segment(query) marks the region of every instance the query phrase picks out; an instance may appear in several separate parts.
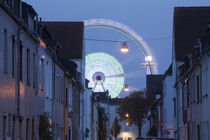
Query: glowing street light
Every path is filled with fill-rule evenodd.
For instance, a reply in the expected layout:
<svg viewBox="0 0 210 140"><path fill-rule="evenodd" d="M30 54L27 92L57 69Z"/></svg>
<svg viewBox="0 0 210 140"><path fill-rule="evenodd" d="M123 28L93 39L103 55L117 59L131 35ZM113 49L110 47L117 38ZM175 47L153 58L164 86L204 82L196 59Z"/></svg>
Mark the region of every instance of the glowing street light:
<svg viewBox="0 0 210 140"><path fill-rule="evenodd" d="M124 88L124 91L128 92L130 90L127 84L126 84Z"/></svg>
<svg viewBox="0 0 210 140"><path fill-rule="evenodd" d="M127 120L126 125L129 126L129 122Z"/></svg>
<svg viewBox="0 0 210 140"><path fill-rule="evenodd" d="M122 53L127 53L129 49L128 50L127 42L122 42L122 47L120 49Z"/></svg>
<svg viewBox="0 0 210 140"><path fill-rule="evenodd" d="M149 55L145 57L145 61L147 62L151 62L152 60L152 56L149 56Z"/></svg>
<svg viewBox="0 0 210 140"><path fill-rule="evenodd" d="M126 125L129 126L130 125L129 122L129 114L127 112L125 116L126 118Z"/></svg>
<svg viewBox="0 0 210 140"><path fill-rule="evenodd" d="M129 114L127 112L125 116L126 116L127 119L129 116Z"/></svg>

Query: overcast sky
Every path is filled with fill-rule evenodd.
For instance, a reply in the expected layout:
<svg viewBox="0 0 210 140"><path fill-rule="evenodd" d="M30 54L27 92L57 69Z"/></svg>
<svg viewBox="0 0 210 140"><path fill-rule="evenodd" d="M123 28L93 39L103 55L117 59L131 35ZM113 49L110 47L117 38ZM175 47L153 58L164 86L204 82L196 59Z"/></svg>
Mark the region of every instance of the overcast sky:
<svg viewBox="0 0 210 140"><path fill-rule="evenodd" d="M98 18L103 19L109 19L120 22L128 26L137 32L146 41L153 53L157 60L159 73L164 73L170 64L171 63L172 45L173 12L173 8L176 6L210 6L210 0L23 0L32 5L44 22L45 21L79 21ZM122 65L126 76L125 82L134 89L141 89L145 87L145 70L141 69L140 65L144 60L143 55L138 47L134 43L130 42L128 44L130 49L129 54L121 54L119 51L120 45L119 43L101 42L85 41L86 52L88 53L102 51L110 54L117 58ZM85 38L97 39L114 40L130 40L121 34L111 30L107 29L89 29L85 31Z"/></svg>

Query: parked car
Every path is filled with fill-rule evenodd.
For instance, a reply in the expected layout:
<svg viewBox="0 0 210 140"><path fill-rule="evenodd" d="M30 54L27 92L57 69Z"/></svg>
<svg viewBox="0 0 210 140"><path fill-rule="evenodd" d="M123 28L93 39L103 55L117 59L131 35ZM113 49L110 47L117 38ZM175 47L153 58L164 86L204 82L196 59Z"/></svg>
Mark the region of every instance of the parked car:
<svg viewBox="0 0 210 140"><path fill-rule="evenodd" d="M144 138L136 138L136 140L175 140L177 139L171 138L167 138L153 137L148 137Z"/></svg>

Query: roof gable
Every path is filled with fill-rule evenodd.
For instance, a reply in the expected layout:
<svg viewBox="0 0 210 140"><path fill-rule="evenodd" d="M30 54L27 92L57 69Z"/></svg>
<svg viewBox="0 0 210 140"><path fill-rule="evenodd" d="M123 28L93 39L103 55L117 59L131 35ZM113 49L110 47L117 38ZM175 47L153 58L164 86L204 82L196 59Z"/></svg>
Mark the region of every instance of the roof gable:
<svg viewBox="0 0 210 140"><path fill-rule="evenodd" d="M199 38L205 34L208 27L208 25L210 22L210 7L175 7L174 12L174 38L175 55L176 61L184 61L184 59L187 53L189 53L189 52L196 43L198 38Z"/></svg>
<svg viewBox="0 0 210 140"><path fill-rule="evenodd" d="M54 38L55 39L60 43L62 47L59 51L59 54L63 56L64 57L72 59L83 59L83 41L84 27L84 23L82 22L43 22L46 26L47 30L51 33Z"/></svg>

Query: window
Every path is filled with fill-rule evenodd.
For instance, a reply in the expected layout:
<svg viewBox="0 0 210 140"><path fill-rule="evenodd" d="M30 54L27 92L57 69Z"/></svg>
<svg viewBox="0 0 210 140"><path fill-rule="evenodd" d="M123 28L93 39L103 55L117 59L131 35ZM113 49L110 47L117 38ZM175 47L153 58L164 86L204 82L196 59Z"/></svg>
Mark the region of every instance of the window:
<svg viewBox="0 0 210 140"><path fill-rule="evenodd" d="M4 0L5 4L7 4L8 7L9 5L9 0L5 0L5 2Z"/></svg>
<svg viewBox="0 0 210 140"><path fill-rule="evenodd" d="M19 119L19 136L18 134L19 140L22 140L22 119Z"/></svg>
<svg viewBox="0 0 210 140"><path fill-rule="evenodd" d="M68 106L68 88L66 88L66 98L65 96L66 101L65 102L67 108Z"/></svg>
<svg viewBox="0 0 210 140"><path fill-rule="evenodd" d="M60 77L58 75L57 88L57 100L59 103L60 97L59 93L60 91L60 86L59 85L60 81Z"/></svg>
<svg viewBox="0 0 210 140"><path fill-rule="evenodd" d="M31 50L27 49L27 84L30 85L30 51Z"/></svg>
<svg viewBox="0 0 210 140"><path fill-rule="evenodd" d="M189 107L190 103L190 92L189 87L189 85L190 87L189 82L187 82L187 107Z"/></svg>
<svg viewBox="0 0 210 140"><path fill-rule="evenodd" d="M49 84L50 83L49 80L45 80L45 93L46 97L50 97L50 90L49 87L50 89ZM51 75L49 71L48 73L49 70L48 61L46 61L45 69L46 75L46 77L51 77Z"/></svg>
<svg viewBox="0 0 210 140"><path fill-rule="evenodd" d="M201 137L200 133L201 135L200 129L200 125L197 125L197 134L198 140L202 140L200 139Z"/></svg>
<svg viewBox="0 0 210 140"><path fill-rule="evenodd" d="M27 119L26 122L26 140L30 140L28 138L29 134L28 136L29 132L28 129L29 131L29 119Z"/></svg>
<svg viewBox="0 0 210 140"><path fill-rule="evenodd" d="M44 60L45 59L41 58L41 89L44 90Z"/></svg>
<svg viewBox="0 0 210 140"><path fill-rule="evenodd" d="M23 55L23 47L21 43L20 42L20 46L19 57L19 64L20 62L19 68L20 80L22 80L23 79L22 74L22 69L23 65L22 61Z"/></svg>
<svg viewBox="0 0 210 140"><path fill-rule="evenodd" d="M119 112L119 108L115 108L115 113L118 113Z"/></svg>
<svg viewBox="0 0 210 140"><path fill-rule="evenodd" d="M15 140L15 118L13 116L13 120L12 133L12 140Z"/></svg>
<svg viewBox="0 0 210 140"><path fill-rule="evenodd" d="M71 140L71 129L69 127L69 140Z"/></svg>
<svg viewBox="0 0 210 140"><path fill-rule="evenodd" d="M10 8L13 8L14 6L14 1L12 0L10 0Z"/></svg>
<svg viewBox="0 0 210 140"><path fill-rule="evenodd" d="M60 102L63 103L64 101L64 97L63 99L64 94L63 85L63 79L61 77L60 86L60 96L61 94L60 98Z"/></svg>
<svg viewBox="0 0 210 140"><path fill-rule="evenodd" d="M15 77L15 37L13 34L12 39L12 76Z"/></svg>
<svg viewBox="0 0 210 140"><path fill-rule="evenodd" d="M32 128L32 134L31 132L32 136L32 139L30 140L34 140L34 119L32 119L32 126L31 124Z"/></svg>
<svg viewBox="0 0 210 140"><path fill-rule="evenodd" d="M7 75L8 69L8 52L7 39L7 29L4 29L4 71Z"/></svg>
<svg viewBox="0 0 210 140"><path fill-rule="evenodd" d="M205 71L205 78L204 76L205 82L204 80L205 88L205 94L208 94L208 69L206 64Z"/></svg>
<svg viewBox="0 0 210 140"><path fill-rule="evenodd" d="M199 76L197 76L196 79L196 83L197 87L196 85L197 89L196 92L197 90L197 103L199 103L200 97L199 93L200 89L199 80Z"/></svg>
<svg viewBox="0 0 210 140"><path fill-rule="evenodd" d="M36 76L36 60L35 53L33 53L33 86L35 89Z"/></svg>
<svg viewBox="0 0 210 140"><path fill-rule="evenodd" d="M188 123L187 128L187 137L188 135L187 140L190 140L190 127Z"/></svg>
<svg viewBox="0 0 210 140"><path fill-rule="evenodd" d="M58 100L58 76L56 76L56 85L54 86L56 86L55 99L56 100Z"/></svg>
<svg viewBox="0 0 210 140"><path fill-rule="evenodd" d="M196 99L196 78L194 74L192 77L192 81L190 81L191 87L192 96L191 103L195 103Z"/></svg>
<svg viewBox="0 0 210 140"><path fill-rule="evenodd" d="M176 98L173 99L174 103L174 117L176 117Z"/></svg>
<svg viewBox="0 0 210 140"><path fill-rule="evenodd" d="M207 122L206 126L207 124L207 131L206 136L207 134L207 139L209 140L209 122Z"/></svg>
<svg viewBox="0 0 210 140"><path fill-rule="evenodd" d="M9 114L8 117L8 135L10 138L11 134L11 114Z"/></svg>
<svg viewBox="0 0 210 140"><path fill-rule="evenodd" d="M6 132L7 128L6 124L7 118L6 116L3 116L3 140L6 140Z"/></svg>

